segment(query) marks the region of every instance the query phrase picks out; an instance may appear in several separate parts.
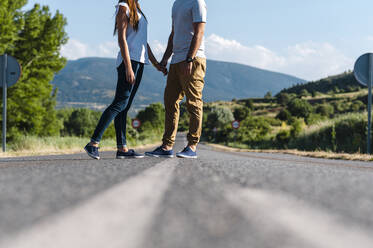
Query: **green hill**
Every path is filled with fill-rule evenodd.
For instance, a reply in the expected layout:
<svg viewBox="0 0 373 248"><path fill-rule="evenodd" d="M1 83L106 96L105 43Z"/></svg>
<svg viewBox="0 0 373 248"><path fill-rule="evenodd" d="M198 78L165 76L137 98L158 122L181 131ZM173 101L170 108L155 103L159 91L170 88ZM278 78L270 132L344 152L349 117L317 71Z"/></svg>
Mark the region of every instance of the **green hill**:
<svg viewBox="0 0 373 248"><path fill-rule="evenodd" d="M325 78L318 81L311 82L303 84L298 84L292 87L282 90L281 93L290 93L301 94L301 91L306 90L311 93L314 92L318 92L326 94L332 93L336 93L351 92L357 91L363 88L356 80L352 72L346 72L338 75Z"/></svg>
<svg viewBox="0 0 373 248"><path fill-rule="evenodd" d="M57 75L52 83L58 88L58 99L59 107L70 106L78 107L101 108L112 101L116 84L116 79L115 60L106 58L86 58L73 61L69 61L64 69ZM226 100L255 97L262 97L268 90L274 94L289 86L305 82L304 80L284 74L273 72L239 64L214 61L208 60L207 65L206 85L204 92L204 100L208 102L222 100ZM151 66L146 66L142 83L134 103L135 108L141 108L151 103L163 101L163 93L166 81L164 77Z"/></svg>

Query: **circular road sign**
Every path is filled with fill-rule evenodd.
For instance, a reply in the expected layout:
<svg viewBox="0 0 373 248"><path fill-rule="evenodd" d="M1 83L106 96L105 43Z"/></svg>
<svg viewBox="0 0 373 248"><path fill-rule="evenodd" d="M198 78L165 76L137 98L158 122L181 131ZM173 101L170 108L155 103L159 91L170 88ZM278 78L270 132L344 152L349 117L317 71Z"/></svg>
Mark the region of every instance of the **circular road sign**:
<svg viewBox="0 0 373 248"><path fill-rule="evenodd" d="M141 125L141 121L137 119L133 119L132 122L132 127L136 129L140 127Z"/></svg>
<svg viewBox="0 0 373 248"><path fill-rule="evenodd" d="M240 122L237 120L236 120L232 122L232 128L235 129L239 129L240 127Z"/></svg>
<svg viewBox="0 0 373 248"><path fill-rule="evenodd" d="M16 83L19 79L21 75L21 67L17 60L13 57L9 55L6 55L7 59L7 66L6 75L7 87L10 87ZM4 69L5 63L4 65L5 59L5 55L1 55L0 58L0 76L1 74L0 81L4 80L3 79L3 75ZM1 82L0 86L1 88L3 84Z"/></svg>
<svg viewBox="0 0 373 248"><path fill-rule="evenodd" d="M373 53L367 53L359 57L355 64L354 69L354 73L355 77L359 83L365 86L368 86L369 84L369 73L371 69L370 67L373 67L373 63L371 66L370 62L371 56L372 58L372 63L373 61Z"/></svg>

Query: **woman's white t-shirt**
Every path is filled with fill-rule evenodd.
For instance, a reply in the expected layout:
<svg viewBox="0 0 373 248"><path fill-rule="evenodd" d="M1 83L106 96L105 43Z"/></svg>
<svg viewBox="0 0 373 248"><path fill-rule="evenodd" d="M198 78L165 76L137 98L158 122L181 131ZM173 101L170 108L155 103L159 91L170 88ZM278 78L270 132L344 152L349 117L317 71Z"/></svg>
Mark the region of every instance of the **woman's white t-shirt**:
<svg viewBox="0 0 373 248"><path fill-rule="evenodd" d="M136 32L131 25L128 25L126 35L127 42L129 50L130 59L142 63L147 64L149 63L148 59L147 38L147 28L148 24L147 21L142 14L138 11L139 19L138 29ZM129 7L127 3L119 3L116 7L116 16L119 11L119 6L123 6L127 8L127 12L126 13L129 18ZM119 67L122 62L123 62L123 58L121 52L119 51L117 58L116 66Z"/></svg>

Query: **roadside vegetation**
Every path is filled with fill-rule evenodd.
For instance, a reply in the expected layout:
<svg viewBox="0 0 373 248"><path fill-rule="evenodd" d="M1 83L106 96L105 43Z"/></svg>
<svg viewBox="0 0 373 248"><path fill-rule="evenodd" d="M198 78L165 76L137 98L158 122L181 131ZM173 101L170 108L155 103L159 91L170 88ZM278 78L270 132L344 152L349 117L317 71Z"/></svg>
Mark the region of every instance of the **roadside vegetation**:
<svg viewBox="0 0 373 248"><path fill-rule="evenodd" d="M19 152L30 154L43 154L58 153L79 152L89 141L102 113L98 111L87 109L75 109L69 108L67 109L58 109L56 116L58 121L56 127L59 131L56 135L50 136L21 135L11 139L9 145L9 153L7 155ZM140 147L153 144L160 142L160 138L163 134L164 120L164 109L162 103L156 103L150 105L146 108L138 113L136 118L140 120L142 124L140 128L134 129L131 125L132 120L129 116L127 122L127 139L130 147ZM116 147L115 134L115 130L113 122L104 134L101 146L104 150L111 150Z"/></svg>
<svg viewBox="0 0 373 248"><path fill-rule="evenodd" d="M298 85L284 90L275 96L267 93L264 98L235 100L234 98L231 102L218 102L206 104L205 109L203 140L212 143L220 144L236 148L269 150L274 149L294 149L302 151L321 151L341 153L365 153L366 149L367 129L367 115L366 111L367 91L357 84L351 73L345 73L341 75L302 85ZM231 120L238 120L242 123L240 129L234 130L231 126Z"/></svg>

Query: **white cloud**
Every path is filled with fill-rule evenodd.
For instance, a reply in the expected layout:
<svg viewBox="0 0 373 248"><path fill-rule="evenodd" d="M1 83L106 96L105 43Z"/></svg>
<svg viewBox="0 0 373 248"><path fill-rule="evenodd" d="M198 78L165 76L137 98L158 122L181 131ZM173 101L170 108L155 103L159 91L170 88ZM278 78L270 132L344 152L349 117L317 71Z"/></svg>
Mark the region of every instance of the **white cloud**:
<svg viewBox="0 0 373 248"><path fill-rule="evenodd" d="M268 68L274 64L284 64L284 59L278 56L273 52L266 48L262 46L257 46L249 47L245 46L234 40L230 40L226 39L214 34L209 36L206 40L206 47L207 57L211 59L233 62L245 64L262 68Z"/></svg>
<svg viewBox="0 0 373 248"><path fill-rule="evenodd" d="M281 54L275 52L270 49L260 45L248 46L243 45L237 41L226 39L215 34L213 34L206 38L206 52L209 59L239 63L270 70L278 71L300 77L309 80L316 80L328 76L340 73L353 68L353 60L334 47L334 46L326 42L322 43L309 41L290 46L284 49ZM116 57L119 50L117 42L107 42L94 46L89 45L72 38L61 50L62 55L72 60L84 57ZM159 60L166 49L166 45L156 40L151 43L152 51Z"/></svg>
<svg viewBox="0 0 373 248"><path fill-rule="evenodd" d="M88 47L87 45L76 40L71 39L66 45L61 48L61 55L71 60L74 60L82 57L86 57L88 54Z"/></svg>
<svg viewBox="0 0 373 248"><path fill-rule="evenodd" d="M328 76L337 74L353 68L353 60L345 55L329 43L324 43L307 42L299 44L287 48L287 62L284 67L279 67L280 70L308 79L317 79Z"/></svg>
<svg viewBox="0 0 373 248"><path fill-rule="evenodd" d="M118 46L116 42L107 42L100 44L97 46L91 46L74 39L70 39L68 43L64 46L61 49L61 53L62 55L70 60L73 60L85 57L116 57L119 50Z"/></svg>
<svg viewBox="0 0 373 248"><path fill-rule="evenodd" d="M98 57L116 57L118 53L119 49L117 42L106 42L104 43L99 45L98 48Z"/></svg>
<svg viewBox="0 0 373 248"><path fill-rule="evenodd" d="M167 47L167 45L163 44L157 40L156 40L152 42L151 43L150 45L153 52L156 58L161 59L161 58L163 55Z"/></svg>
<svg viewBox="0 0 373 248"><path fill-rule="evenodd" d="M306 42L287 47L281 55L269 49L259 45L251 46L245 46L234 40L229 40L214 34L206 38L206 46L207 56L211 59L240 63L265 69L277 71L297 76L309 80L313 80L339 73L352 68L353 64L353 60L345 55L340 51L328 43Z"/></svg>
<svg viewBox="0 0 373 248"><path fill-rule="evenodd" d="M80 58L89 57L107 57L112 58L117 56L119 49L117 42L110 42L110 41L102 43L96 46L92 46L75 39L70 39L66 45L61 48L61 55L71 60L75 60ZM151 43L152 50L155 56L160 59L166 49L166 45L156 40Z"/></svg>

